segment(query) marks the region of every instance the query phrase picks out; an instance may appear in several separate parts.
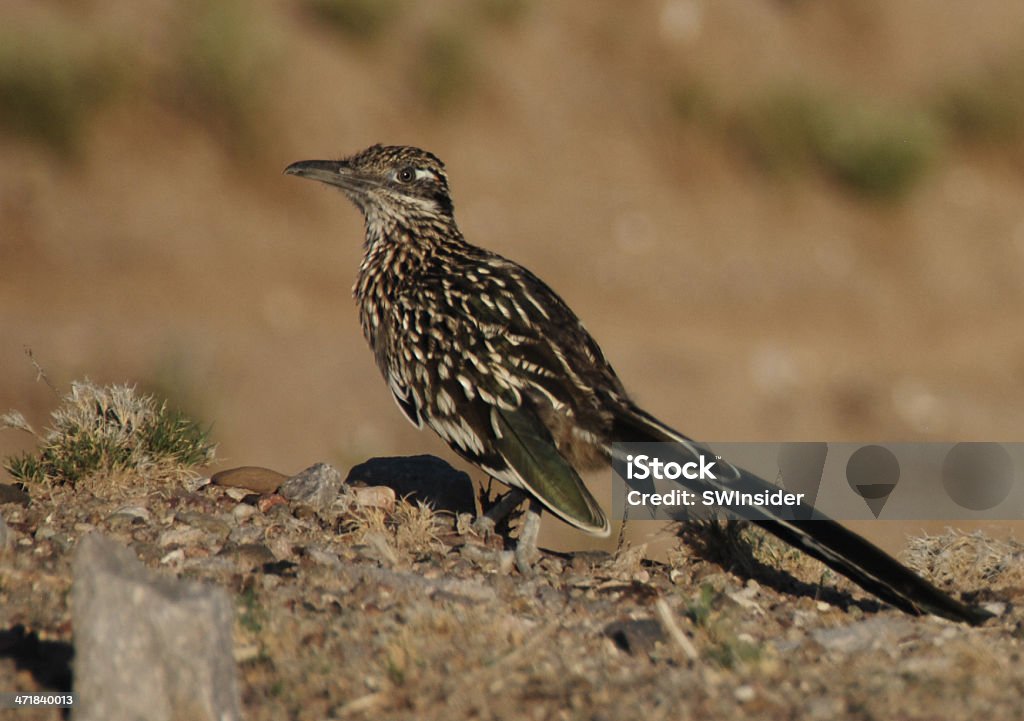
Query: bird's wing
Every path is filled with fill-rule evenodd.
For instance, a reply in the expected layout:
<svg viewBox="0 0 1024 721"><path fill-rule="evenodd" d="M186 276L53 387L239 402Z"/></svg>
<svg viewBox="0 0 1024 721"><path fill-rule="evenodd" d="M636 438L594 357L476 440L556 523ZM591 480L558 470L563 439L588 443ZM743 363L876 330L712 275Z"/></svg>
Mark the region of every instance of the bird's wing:
<svg viewBox="0 0 1024 721"><path fill-rule="evenodd" d="M558 451L550 435L532 412L526 406L516 410L506 410L496 407L491 410L496 436L493 442L495 450L506 464L506 477L513 476L519 483L513 483L537 498L546 508L565 521L592 534L607 536L610 531L608 519L577 473Z"/></svg>

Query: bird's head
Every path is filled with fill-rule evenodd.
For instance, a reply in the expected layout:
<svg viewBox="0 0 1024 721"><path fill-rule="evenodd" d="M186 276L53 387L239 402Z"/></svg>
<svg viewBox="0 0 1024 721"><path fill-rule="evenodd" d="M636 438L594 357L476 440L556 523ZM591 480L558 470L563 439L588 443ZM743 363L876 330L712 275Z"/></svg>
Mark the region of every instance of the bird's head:
<svg viewBox="0 0 1024 721"><path fill-rule="evenodd" d="M374 145L350 157L340 160L311 160L295 162L285 169L284 173L315 180L340 188L360 209L369 220L373 216L390 216L396 218L427 215L451 218L453 212L444 165L434 154L415 147Z"/></svg>

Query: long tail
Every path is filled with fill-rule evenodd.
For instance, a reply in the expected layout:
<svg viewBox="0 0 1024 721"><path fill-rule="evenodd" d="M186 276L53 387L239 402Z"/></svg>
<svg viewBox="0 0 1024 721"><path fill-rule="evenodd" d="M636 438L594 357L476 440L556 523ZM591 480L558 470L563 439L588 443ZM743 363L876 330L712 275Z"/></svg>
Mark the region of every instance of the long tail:
<svg viewBox="0 0 1024 721"><path fill-rule="evenodd" d="M751 521L785 542L815 558L884 601L910 614L917 615L928 613L977 626L994 615L986 610L959 602L863 538L830 519L795 521L783 518L765 508L771 519ZM678 452L694 458L699 454L710 454L709 450L665 425L639 408L630 407L623 410L616 418L613 438L621 442L661 442L677 444ZM744 470L734 467L737 475L728 482L730 487L737 483L747 490L778 490L776 486ZM686 481L690 484L703 484L708 489L719 490L711 480Z"/></svg>

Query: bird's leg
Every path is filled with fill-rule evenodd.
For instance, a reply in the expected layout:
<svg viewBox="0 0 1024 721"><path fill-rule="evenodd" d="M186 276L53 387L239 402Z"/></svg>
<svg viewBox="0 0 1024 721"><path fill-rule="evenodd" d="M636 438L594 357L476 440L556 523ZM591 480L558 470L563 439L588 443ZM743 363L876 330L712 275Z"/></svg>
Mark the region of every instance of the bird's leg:
<svg viewBox="0 0 1024 721"><path fill-rule="evenodd" d="M477 518L473 524L473 531L486 538L493 534L496 525L509 516L514 509L526 498L526 494L519 489L513 488L506 493L485 513Z"/></svg>
<svg viewBox="0 0 1024 721"><path fill-rule="evenodd" d="M520 528L515 553L516 565L522 575L529 575L532 571L532 566L540 557L540 553L537 547L537 539L540 527L541 515L543 508L539 502L529 499Z"/></svg>
<svg viewBox="0 0 1024 721"><path fill-rule="evenodd" d="M529 498L520 527L514 555L516 566L523 575L531 574L533 565L540 557L537 543L543 507L540 503ZM516 507L528 498L526 493L513 487L506 493L485 513L479 516L473 524L473 531L485 537L493 533L496 525L512 513Z"/></svg>

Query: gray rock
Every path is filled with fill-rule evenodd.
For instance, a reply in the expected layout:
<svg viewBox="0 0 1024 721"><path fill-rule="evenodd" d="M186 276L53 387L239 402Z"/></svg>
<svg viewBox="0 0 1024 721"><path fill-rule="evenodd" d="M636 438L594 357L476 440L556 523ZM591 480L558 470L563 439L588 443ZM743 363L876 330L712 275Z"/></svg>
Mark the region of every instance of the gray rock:
<svg viewBox="0 0 1024 721"><path fill-rule="evenodd" d="M921 625L905 617L877 616L841 627L813 629L810 636L828 651L848 654L863 653L879 648L895 648L900 643L921 633Z"/></svg>
<svg viewBox="0 0 1024 721"><path fill-rule="evenodd" d="M117 721L191 719L198 721L234 721L241 718L235 666L232 654L232 604L223 590L155 574L144 567L130 550L98 534L89 534L77 545L73 566L74 688L78 693L74 721Z"/></svg>
<svg viewBox="0 0 1024 721"><path fill-rule="evenodd" d="M341 480L340 472L331 465L324 463L317 463L285 481L281 486L279 490L280 495L289 500L307 505L318 511L324 511L330 508L338 496Z"/></svg>

